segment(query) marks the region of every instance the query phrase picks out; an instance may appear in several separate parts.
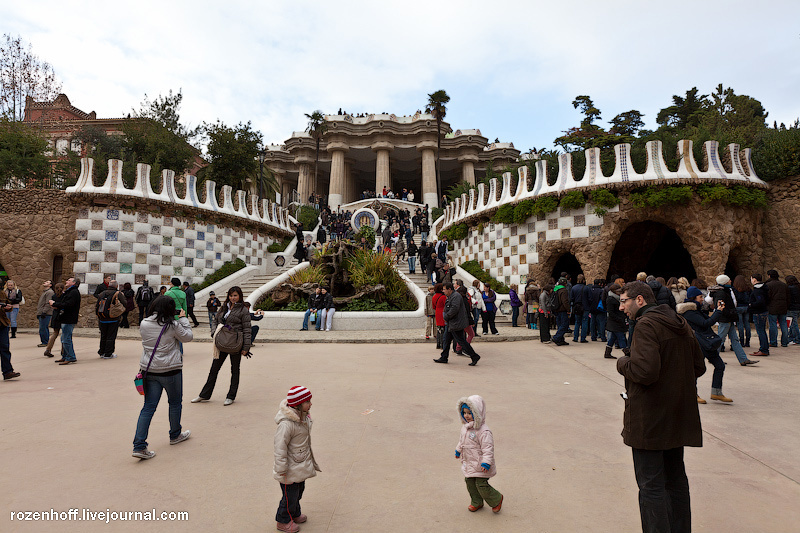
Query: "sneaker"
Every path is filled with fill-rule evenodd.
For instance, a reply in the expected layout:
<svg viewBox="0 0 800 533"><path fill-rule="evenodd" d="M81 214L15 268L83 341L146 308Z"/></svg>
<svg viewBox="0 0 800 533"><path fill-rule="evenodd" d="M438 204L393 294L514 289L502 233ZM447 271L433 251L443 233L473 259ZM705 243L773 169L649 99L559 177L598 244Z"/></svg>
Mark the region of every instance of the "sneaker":
<svg viewBox="0 0 800 533"><path fill-rule="evenodd" d="M203 398L199 396L191 400L191 403L196 403L205 402L209 401L209 399Z"/></svg>
<svg viewBox="0 0 800 533"><path fill-rule="evenodd" d="M174 445L184 441L188 439L191 435L191 431L190 430L186 430L179 434L179 436L173 439L170 439L170 445Z"/></svg>
<svg viewBox="0 0 800 533"><path fill-rule="evenodd" d="M106 354L102 356L100 356L104 359L110 359L117 358L117 354L113 353L111 354Z"/></svg>
<svg viewBox="0 0 800 533"><path fill-rule="evenodd" d="M297 523L305 523L307 520L307 515L303 514L301 514L301 515L295 518L294 517L294 522Z"/></svg>
<svg viewBox="0 0 800 533"><path fill-rule="evenodd" d="M235 402L233 401L235 400L228 398L226 398L223 404L224 406L228 406Z"/></svg>
<svg viewBox="0 0 800 533"><path fill-rule="evenodd" d="M470 504L467 509L471 512L475 512L483 507L483 504L482 504L478 506L474 506Z"/></svg>
<svg viewBox="0 0 800 533"><path fill-rule="evenodd" d="M501 500L496 507L492 507L492 511L495 513L498 513L501 509L503 501L503 497L501 494Z"/></svg>
<svg viewBox="0 0 800 533"><path fill-rule="evenodd" d="M45 343L40 343L40 344L36 346L40 348L42 347L46 347L48 345Z"/></svg>
<svg viewBox="0 0 800 533"><path fill-rule="evenodd" d="M499 335L499 332L495 332L493 333L491 334L493 335Z"/></svg>
<svg viewBox="0 0 800 533"><path fill-rule="evenodd" d="M713 394L709 397L713 400L715 400L728 403L733 402L733 400L721 394L717 395Z"/></svg>
<svg viewBox="0 0 800 533"><path fill-rule="evenodd" d="M132 452L132 456L144 460L155 457L156 453L145 448L145 449Z"/></svg>
<svg viewBox="0 0 800 533"><path fill-rule="evenodd" d="M277 522L277 530L280 531L290 533L296 533L300 531L299 525L298 527L293 520L288 523L283 523Z"/></svg>

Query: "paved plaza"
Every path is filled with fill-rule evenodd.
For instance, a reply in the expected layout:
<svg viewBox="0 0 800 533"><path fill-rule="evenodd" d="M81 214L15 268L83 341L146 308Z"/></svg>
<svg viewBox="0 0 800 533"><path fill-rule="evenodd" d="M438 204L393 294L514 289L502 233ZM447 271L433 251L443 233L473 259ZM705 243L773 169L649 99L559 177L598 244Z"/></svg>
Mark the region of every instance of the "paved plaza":
<svg viewBox="0 0 800 533"><path fill-rule="evenodd" d="M223 407L230 367L225 365L210 403L190 404L203 384L211 363L210 342L185 345L183 425L193 436L177 446L168 445L167 398L163 396L147 441L158 456L145 462L131 457L133 435L142 400L132 384L142 347L136 339L118 341L118 359L102 360L96 356L97 338L75 337L79 364L60 367L41 355L36 334L25 333L12 340L13 363L22 378L0 384L3 512L0 527L3 532L163 531L168 532L274 531L279 488L272 476L272 442L276 409L291 385L305 385L313 392L313 450L323 472L308 481L301 506L309 518L302 532L588 532L640 532L637 496L630 449L621 442L623 380L612 361L603 359L601 343L575 344L561 348L531 340L475 343L482 358L477 367L467 367L468 359L451 354L450 365L434 365L435 346L422 343L258 343L252 359L242 361L242 379L236 403ZM728 351L724 391L735 403L700 405L705 447L687 448L686 461L691 488L694 532L797 532L800 521L800 416L797 385L800 374L800 347L777 348L756 367L740 367ZM473 514L458 462L453 456L460 428L456 405L459 396L481 394L487 403L487 422L494 433L498 474L491 483L506 496L501 513L494 515L487 507ZM188 520L171 522L11 522L10 512L87 510L188 512ZM701 395L709 398L711 368L698 382ZM368 332L361 340L381 339L381 332Z"/></svg>

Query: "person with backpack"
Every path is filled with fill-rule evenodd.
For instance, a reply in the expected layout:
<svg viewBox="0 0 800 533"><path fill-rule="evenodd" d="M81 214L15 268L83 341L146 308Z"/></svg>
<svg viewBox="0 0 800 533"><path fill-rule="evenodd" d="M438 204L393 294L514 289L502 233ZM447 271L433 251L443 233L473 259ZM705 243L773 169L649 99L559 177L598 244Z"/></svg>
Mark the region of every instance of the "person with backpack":
<svg viewBox="0 0 800 533"><path fill-rule="evenodd" d="M104 359L112 359L118 357L115 353L115 342L120 323L121 316L124 312L127 301L123 293L118 290L118 282L115 280L110 280L107 289L99 294L95 311L99 321L100 337L100 342L98 352L99 356Z"/></svg>
<svg viewBox="0 0 800 533"><path fill-rule="evenodd" d="M148 316L147 309L154 297L154 292L152 287L150 287L148 281L144 279L142 286L137 289L136 298L136 303L139 309L139 325Z"/></svg>
<svg viewBox="0 0 800 533"><path fill-rule="evenodd" d="M551 294L548 303L548 307L556 318L557 330L555 334L552 338L554 344L558 346L565 346L569 344L564 338L569 328L569 320L570 298L566 277L562 276L558 281Z"/></svg>
<svg viewBox="0 0 800 533"><path fill-rule="evenodd" d="M590 291L590 300L591 318L590 333L592 342L599 340L603 342L607 342L606 335L607 311L606 302L607 291L605 289L605 282L601 279L595 279L593 285L586 288Z"/></svg>
<svg viewBox="0 0 800 533"><path fill-rule="evenodd" d="M717 308L719 301L723 301L725 305L718 320L718 329L717 334L723 340L718 351L722 351L726 337L730 339L731 347L735 354L741 366L745 366L755 364L754 361L749 360L742 347L739 340L736 325L738 318L736 310L736 302L733 300L731 282L730 278L726 274L722 274L716 277L717 285L709 288L710 295L713 299L713 307Z"/></svg>

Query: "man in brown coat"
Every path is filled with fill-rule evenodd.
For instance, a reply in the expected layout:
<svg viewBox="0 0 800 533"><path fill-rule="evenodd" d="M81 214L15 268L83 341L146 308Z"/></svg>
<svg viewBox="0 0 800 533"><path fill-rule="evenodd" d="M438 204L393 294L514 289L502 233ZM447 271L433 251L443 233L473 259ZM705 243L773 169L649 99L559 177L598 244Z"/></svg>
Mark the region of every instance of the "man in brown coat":
<svg viewBox="0 0 800 533"><path fill-rule="evenodd" d="M625 284L620 300L620 309L636 322L630 352L617 361L617 371L625 377L626 392L623 433L624 443L632 448L634 468L639 490L640 512L643 532L691 532L691 519L689 487L684 464L684 446L702 447L702 430L696 399L696 379L706 371L703 356L692 330L686 320L667 305L657 305L651 287L639 281Z"/></svg>

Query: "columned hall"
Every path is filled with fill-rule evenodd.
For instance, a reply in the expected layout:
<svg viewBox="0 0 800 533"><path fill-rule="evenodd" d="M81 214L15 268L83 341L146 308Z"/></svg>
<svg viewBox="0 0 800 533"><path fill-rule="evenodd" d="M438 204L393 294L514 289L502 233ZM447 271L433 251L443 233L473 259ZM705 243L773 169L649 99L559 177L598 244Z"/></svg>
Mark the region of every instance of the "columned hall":
<svg viewBox="0 0 800 533"><path fill-rule="evenodd" d="M496 172L517 160L521 153L510 143L489 143L479 130L453 130L448 123L443 121L440 159L441 189L437 188L436 167L437 137L436 119L432 115L419 113L412 116L397 116L390 114L356 116L346 115L325 115L327 130L321 141L318 155L315 140L306 132L296 132L282 145L267 146L265 163L275 174L280 185L281 201L284 206L295 200L306 204L312 193L322 194L333 211L344 204L359 200L365 191L379 195L386 189L398 195L403 188L414 192L414 202L434 207L439 206L441 195L451 187L465 180L473 184L486 174L487 165L491 163Z"/></svg>

